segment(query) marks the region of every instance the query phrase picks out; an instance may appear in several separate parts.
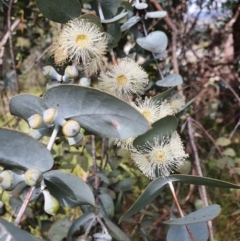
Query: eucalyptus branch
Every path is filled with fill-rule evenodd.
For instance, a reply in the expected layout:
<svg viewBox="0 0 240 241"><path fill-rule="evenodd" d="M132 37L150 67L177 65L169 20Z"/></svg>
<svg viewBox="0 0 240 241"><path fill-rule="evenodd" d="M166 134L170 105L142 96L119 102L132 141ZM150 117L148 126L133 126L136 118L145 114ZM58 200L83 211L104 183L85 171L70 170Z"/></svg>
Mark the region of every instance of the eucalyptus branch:
<svg viewBox="0 0 240 241"><path fill-rule="evenodd" d="M20 209L14 222L15 227L16 226L19 226L20 223L26 209L31 199L33 193L35 189L35 186L31 187L30 187L27 194L25 199ZM58 133L60 126L56 124L53 131L48 144L47 147L47 148L50 152L52 148Z"/></svg>

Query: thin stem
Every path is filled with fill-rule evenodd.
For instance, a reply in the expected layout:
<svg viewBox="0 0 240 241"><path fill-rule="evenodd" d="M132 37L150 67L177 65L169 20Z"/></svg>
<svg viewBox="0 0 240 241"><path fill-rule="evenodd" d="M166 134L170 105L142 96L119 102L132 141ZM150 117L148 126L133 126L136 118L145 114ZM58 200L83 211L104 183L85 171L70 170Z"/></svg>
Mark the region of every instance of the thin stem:
<svg viewBox="0 0 240 241"><path fill-rule="evenodd" d="M163 78L164 80L164 77L159 65L159 64L156 58L156 55L152 52L153 57L156 63L156 64L159 74L162 80ZM142 22L144 33L144 35L147 36L148 34L144 20L142 18Z"/></svg>
<svg viewBox="0 0 240 241"><path fill-rule="evenodd" d="M19 226L20 223L26 209L28 204L35 189L35 186L31 187L29 188L31 189L29 189L26 197L14 222L15 227L16 226ZM52 148L54 143L60 127L59 125L55 125L55 126L50 139L48 144L47 147L47 148L50 152Z"/></svg>
<svg viewBox="0 0 240 241"><path fill-rule="evenodd" d="M98 5L98 10L101 21L102 20L106 19L104 17L104 16L101 5L100 1L99 0L97 1Z"/></svg>
<svg viewBox="0 0 240 241"><path fill-rule="evenodd" d="M20 93L19 84L19 82L18 77L16 69L15 58L13 50L12 38L11 23L11 12L12 8L13 0L10 0L8 8L7 17L7 22L9 34L9 47L10 53L12 64L13 70L16 78L15 85L15 89L16 93Z"/></svg>
<svg viewBox="0 0 240 241"><path fill-rule="evenodd" d="M185 217L184 216L183 212L181 208L175 192L174 187L172 183L173 182L170 182L168 183L173 196L175 202L179 211L181 217Z"/></svg>

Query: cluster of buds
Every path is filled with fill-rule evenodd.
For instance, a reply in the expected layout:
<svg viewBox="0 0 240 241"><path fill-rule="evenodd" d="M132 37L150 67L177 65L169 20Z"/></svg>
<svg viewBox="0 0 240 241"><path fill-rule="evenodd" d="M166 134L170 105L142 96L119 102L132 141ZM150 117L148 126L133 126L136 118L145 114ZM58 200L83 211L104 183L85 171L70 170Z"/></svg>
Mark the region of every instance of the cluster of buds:
<svg viewBox="0 0 240 241"><path fill-rule="evenodd" d="M57 110L53 108L49 108L43 112L42 116L39 114L35 114L29 117L28 120L29 125L34 131L35 129L35 135L38 139L38 135L36 135L37 130L45 126L50 127L57 125L62 127L62 131L63 135L67 137L70 145L74 145L81 141L83 137L83 136L80 132L80 125L77 121L73 120L66 120L61 116Z"/></svg>
<svg viewBox="0 0 240 241"><path fill-rule="evenodd" d="M78 72L77 68L73 65L71 66L67 66L64 72L64 74L63 76L57 73L57 72L53 67L48 65L44 67L42 72L44 76L58 81L60 83L69 83L75 79L77 76L78 78Z"/></svg>

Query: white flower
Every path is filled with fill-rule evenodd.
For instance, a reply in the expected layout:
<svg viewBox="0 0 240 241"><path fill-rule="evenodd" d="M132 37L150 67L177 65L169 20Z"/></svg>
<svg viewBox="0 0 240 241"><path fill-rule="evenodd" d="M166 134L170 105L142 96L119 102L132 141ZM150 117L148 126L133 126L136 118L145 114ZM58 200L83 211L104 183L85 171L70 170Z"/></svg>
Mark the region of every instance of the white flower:
<svg viewBox="0 0 240 241"><path fill-rule="evenodd" d="M107 40L106 35L102 32L100 30L95 24L82 19L79 19L75 19L70 21L66 24L57 40L54 42L52 50L54 54L55 62L60 64L67 60L74 60L78 62L78 64L81 60L84 66L87 62L91 61L95 58L102 56L106 53L107 49Z"/></svg>
<svg viewBox="0 0 240 241"><path fill-rule="evenodd" d="M176 94L172 96L169 101L170 103L171 108L172 108L174 113L177 113L183 109L185 105L185 96L179 95L180 94Z"/></svg>
<svg viewBox="0 0 240 241"><path fill-rule="evenodd" d="M159 114L158 119L164 118L165 117L169 115L173 115L174 113L172 108L170 104L165 100L161 102L159 109Z"/></svg>
<svg viewBox="0 0 240 241"><path fill-rule="evenodd" d="M117 65L113 65L109 71L105 72L101 72L99 79L99 87L103 90L110 93L115 95L123 99L127 99L130 94L144 94L144 88L148 82L148 76L146 72L132 59L126 57L120 60Z"/></svg>
<svg viewBox="0 0 240 241"><path fill-rule="evenodd" d="M138 166L142 173L151 179L156 178L160 176L166 177L170 175L174 171L182 164L188 156L184 151L182 143L180 138L176 131L170 137L166 137L161 140L157 137L154 138L154 143L147 142L144 146L141 147L140 151L133 149L131 155L132 158Z"/></svg>
<svg viewBox="0 0 240 241"><path fill-rule="evenodd" d="M153 123L159 119L160 102L158 101L154 101L150 98L145 98L145 100L138 100L135 105L134 103L133 105L148 121L150 124Z"/></svg>
<svg viewBox="0 0 240 241"><path fill-rule="evenodd" d="M133 147L133 142L136 137L129 137L131 138L123 139L116 139L118 138L113 139L114 144L121 148L131 150Z"/></svg>

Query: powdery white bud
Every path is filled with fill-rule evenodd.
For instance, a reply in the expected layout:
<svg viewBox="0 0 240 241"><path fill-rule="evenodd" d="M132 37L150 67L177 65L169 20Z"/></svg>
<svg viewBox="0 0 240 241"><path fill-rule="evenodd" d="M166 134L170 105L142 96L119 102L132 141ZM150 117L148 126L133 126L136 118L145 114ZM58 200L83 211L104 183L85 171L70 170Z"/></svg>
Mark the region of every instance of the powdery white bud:
<svg viewBox="0 0 240 241"><path fill-rule="evenodd" d="M67 66L65 70L63 78L63 82L69 82L71 80L76 78L77 76L78 78L78 71L76 67L77 66L71 65L73 66Z"/></svg>
<svg viewBox="0 0 240 241"><path fill-rule="evenodd" d="M39 114L35 114L31 116L28 118L28 120L29 126L33 129L38 129L41 125L43 121L43 119L41 115Z"/></svg>
<svg viewBox="0 0 240 241"><path fill-rule="evenodd" d="M66 121L62 128L62 131L65 136L70 137L74 137L78 135L80 131L80 125L77 121L73 120L70 120Z"/></svg>
<svg viewBox="0 0 240 241"><path fill-rule="evenodd" d="M34 169L29 169L25 172L25 176L24 174L26 184L30 186L37 186L41 183L43 176L41 171L37 169L32 168Z"/></svg>
<svg viewBox="0 0 240 241"><path fill-rule="evenodd" d="M63 126L66 121L62 116L60 116L57 110L53 108L50 108L46 110L43 113L43 119L46 124L57 124L61 126Z"/></svg>
<svg viewBox="0 0 240 241"><path fill-rule="evenodd" d="M5 170L0 173L0 186L5 190L10 191L18 184L23 181L24 181L24 178L22 174L19 174L14 172L10 170Z"/></svg>
<svg viewBox="0 0 240 241"><path fill-rule="evenodd" d="M62 76L59 74L57 72L52 66L47 66L43 67L43 68L42 72L45 77L49 77L49 78L57 80L59 82L63 81L62 80Z"/></svg>

